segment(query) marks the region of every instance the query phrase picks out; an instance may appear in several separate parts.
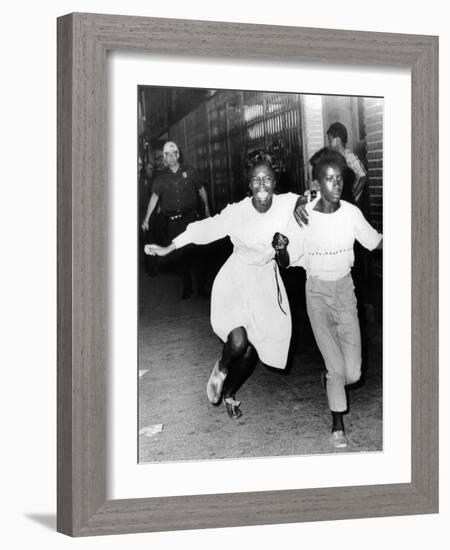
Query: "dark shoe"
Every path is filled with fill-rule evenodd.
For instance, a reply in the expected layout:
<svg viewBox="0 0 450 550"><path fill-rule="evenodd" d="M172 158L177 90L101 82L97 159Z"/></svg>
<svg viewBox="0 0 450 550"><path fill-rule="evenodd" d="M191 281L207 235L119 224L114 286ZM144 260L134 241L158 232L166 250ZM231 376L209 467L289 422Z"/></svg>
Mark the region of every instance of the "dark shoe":
<svg viewBox="0 0 450 550"><path fill-rule="evenodd" d="M214 366L207 384L206 390L207 396L210 402L214 404L218 404L220 400L222 393L223 386L227 375L219 369L219 359L214 365Z"/></svg>
<svg viewBox="0 0 450 550"><path fill-rule="evenodd" d="M241 417L243 414L240 408L240 402L236 401L234 397L226 397L228 398L223 398L223 401L226 407L227 413L229 417L233 419L237 419Z"/></svg>

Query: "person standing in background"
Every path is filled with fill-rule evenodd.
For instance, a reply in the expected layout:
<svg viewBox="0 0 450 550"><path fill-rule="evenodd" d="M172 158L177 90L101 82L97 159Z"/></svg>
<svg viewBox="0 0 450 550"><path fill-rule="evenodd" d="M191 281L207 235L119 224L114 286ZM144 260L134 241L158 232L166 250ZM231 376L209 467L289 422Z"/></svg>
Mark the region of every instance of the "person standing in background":
<svg viewBox="0 0 450 550"><path fill-rule="evenodd" d="M161 148L154 150L152 156L153 162L150 170L148 167L146 171L149 181L145 187L145 191L139 199L139 219L143 220L147 211L148 203L152 193L153 184L156 178L163 172L166 167L164 161L163 152ZM164 236L162 231L162 227L159 203L148 225L148 230L141 228L145 243L153 242L162 244L164 241ZM157 258L146 255L145 269L149 276L155 276L158 274L157 269Z"/></svg>
<svg viewBox="0 0 450 550"><path fill-rule="evenodd" d="M169 141L164 144L163 155L166 168L155 180L152 187L152 192L141 228L148 232L150 220L158 204L159 205L165 240L167 244L184 231L189 223L199 220L201 216L198 207L199 197L203 205L205 218L210 216L207 193L200 181L196 172L191 166L180 162L180 154L178 146L175 142ZM188 299L192 294L193 289L192 278L192 271L196 270L198 295L206 296L204 271L195 258L192 247L188 246L179 251L178 266L183 285L181 299Z"/></svg>
<svg viewBox="0 0 450 550"><path fill-rule="evenodd" d="M343 172L343 187L342 198L358 207L366 219L370 222L369 208L370 204L369 193L367 182L367 173L362 162L353 151L347 148L348 136L346 127L341 122L335 122L329 126L327 132L328 140L330 149L339 153L344 157L347 166ZM357 298L361 305L359 312L361 325L365 327L366 321L366 317L371 317L371 308L368 303L368 299L367 287L370 286L371 270L371 256L365 248L357 241L355 243L355 263L353 271L353 277L355 282Z"/></svg>
<svg viewBox="0 0 450 550"><path fill-rule="evenodd" d="M138 212L140 221L144 216L151 193L151 183L154 176L154 156L152 152L148 135L144 132L139 136L138 145L138 203L139 207ZM139 257L140 263L148 275L155 275L155 262L153 258L149 258L142 254L142 245L148 242L147 237L147 231L139 232Z"/></svg>
<svg viewBox="0 0 450 550"><path fill-rule="evenodd" d="M328 128L327 133L329 148L341 154L344 158L347 164L348 168L344 174L344 180L343 199L356 205L365 213L365 200L367 192L367 174L363 164L359 158L347 147L348 135L346 127L341 122L335 122Z"/></svg>

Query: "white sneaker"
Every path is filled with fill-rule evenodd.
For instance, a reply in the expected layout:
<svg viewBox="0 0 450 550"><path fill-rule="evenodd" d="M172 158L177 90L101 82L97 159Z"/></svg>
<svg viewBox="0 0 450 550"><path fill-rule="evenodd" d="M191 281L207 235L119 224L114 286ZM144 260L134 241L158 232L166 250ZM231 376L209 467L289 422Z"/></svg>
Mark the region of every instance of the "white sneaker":
<svg viewBox="0 0 450 550"><path fill-rule="evenodd" d="M335 448L346 448L348 445L348 441L344 431L340 430L336 430L338 431L333 431L331 436L332 444Z"/></svg>
<svg viewBox="0 0 450 550"><path fill-rule="evenodd" d="M223 386L227 375L219 370L219 360L217 360L214 366L209 379L207 383L206 389L207 397L211 403L216 404L220 401L222 393Z"/></svg>

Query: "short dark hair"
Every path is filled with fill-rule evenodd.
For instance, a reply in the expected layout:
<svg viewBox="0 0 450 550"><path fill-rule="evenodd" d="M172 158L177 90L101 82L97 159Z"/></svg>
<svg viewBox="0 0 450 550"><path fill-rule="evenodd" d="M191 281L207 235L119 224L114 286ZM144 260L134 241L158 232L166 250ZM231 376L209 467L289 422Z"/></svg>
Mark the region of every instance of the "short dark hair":
<svg viewBox="0 0 450 550"><path fill-rule="evenodd" d="M321 172L324 166L334 165L339 167L343 172L347 167L347 165L344 157L338 152L328 147L324 147L317 151L309 160L309 162L312 167L312 176L313 180L318 180Z"/></svg>
<svg viewBox="0 0 450 550"><path fill-rule="evenodd" d="M325 168L331 166L339 168L343 175L347 168L347 164L344 157L339 153L335 151L328 150L323 152L319 157L314 165L313 170L315 175L314 179L318 180L321 176Z"/></svg>
<svg viewBox="0 0 450 550"><path fill-rule="evenodd" d="M337 138L336 137L340 138L344 146L345 146L348 140L348 135L346 127L341 123L339 122L333 122L335 123L331 124L327 131L327 135L333 138Z"/></svg>

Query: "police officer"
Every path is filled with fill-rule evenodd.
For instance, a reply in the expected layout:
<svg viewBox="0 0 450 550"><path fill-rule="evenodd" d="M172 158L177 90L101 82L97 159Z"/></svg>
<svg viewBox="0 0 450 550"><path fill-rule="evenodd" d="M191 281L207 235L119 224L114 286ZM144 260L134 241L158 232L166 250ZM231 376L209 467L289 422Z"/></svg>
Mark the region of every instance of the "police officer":
<svg viewBox="0 0 450 550"><path fill-rule="evenodd" d="M201 217L199 211L199 197L203 205L205 218L210 216L207 193L193 168L180 162L179 148L175 142L167 141L163 148L164 161L167 168L156 177L152 187L152 192L144 219L141 226L144 231L148 231L150 218L159 202L161 216L165 223L165 233L167 244L184 231L189 223L197 220ZM188 298L192 293L192 282L191 271L195 262L195 258L191 247L180 250L179 268L183 283L182 299ZM201 295L205 293L203 276L198 282L198 290Z"/></svg>

